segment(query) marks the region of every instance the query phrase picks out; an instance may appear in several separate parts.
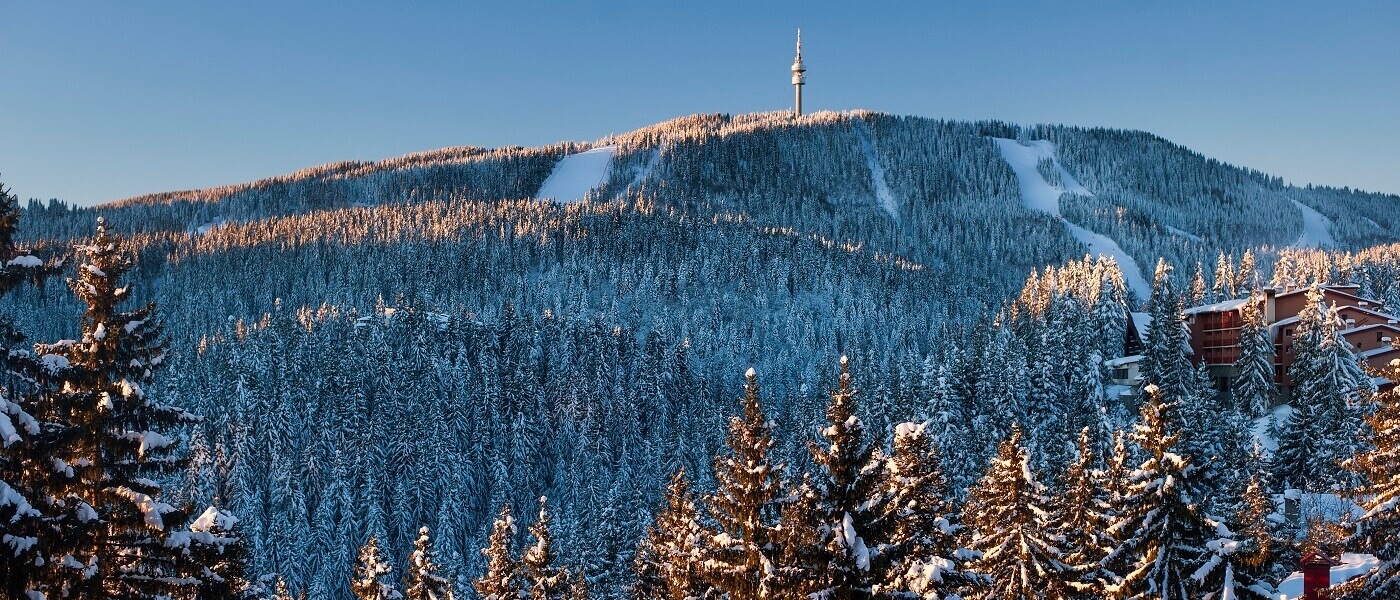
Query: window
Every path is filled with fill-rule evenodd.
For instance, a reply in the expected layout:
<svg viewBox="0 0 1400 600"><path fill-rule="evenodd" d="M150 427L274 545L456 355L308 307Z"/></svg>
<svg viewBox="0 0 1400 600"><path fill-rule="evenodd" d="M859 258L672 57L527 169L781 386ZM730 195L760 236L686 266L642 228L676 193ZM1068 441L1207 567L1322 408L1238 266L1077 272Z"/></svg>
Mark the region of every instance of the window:
<svg viewBox="0 0 1400 600"><path fill-rule="evenodd" d="M1286 328L1284 333L1285 337L1291 337L1293 334L1293 329L1289 328L1287 330Z"/></svg>
<svg viewBox="0 0 1400 600"><path fill-rule="evenodd" d="M1124 380L1128 378L1128 369L1120 367L1121 368L1114 368L1112 371L1112 378L1116 380Z"/></svg>
<svg viewBox="0 0 1400 600"><path fill-rule="evenodd" d="M1383 337L1384 333L1381 331L1377 331L1376 338L1377 343L1383 342Z"/></svg>

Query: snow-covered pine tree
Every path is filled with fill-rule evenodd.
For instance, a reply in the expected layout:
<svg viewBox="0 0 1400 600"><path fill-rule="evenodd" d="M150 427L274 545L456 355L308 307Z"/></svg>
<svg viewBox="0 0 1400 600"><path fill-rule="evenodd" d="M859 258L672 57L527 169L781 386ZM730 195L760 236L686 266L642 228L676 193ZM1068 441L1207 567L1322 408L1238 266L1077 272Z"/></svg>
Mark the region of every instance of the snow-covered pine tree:
<svg viewBox="0 0 1400 600"><path fill-rule="evenodd" d="M726 441L729 451L716 457L714 466L716 491L706 499L716 528L705 533L703 561L705 579L720 593L728 594L731 600L755 600L773 597L780 592L775 588L777 567L774 560L775 518L782 495L781 475L785 467L773 459L773 424L764 413L760 400L755 370L747 370L741 417L731 417Z"/></svg>
<svg viewBox="0 0 1400 600"><path fill-rule="evenodd" d="M160 323L152 303L133 310L122 310L132 288L122 280L135 264L120 240L99 217L96 238L75 248L81 264L68 286L86 306L81 322L81 340L38 346L36 350L67 362L57 389L49 393L48 416L67 425L69 432L51 448L53 461L68 478L52 493L69 508L55 539L50 540L55 556L70 555L66 559L50 561L49 589L67 589L98 596L137 597L176 595L194 582L171 577L182 552L166 543L171 531L177 531L189 516L160 500L161 488L151 477L179 469L182 460L174 454L173 430L198 418L146 396L142 386L151 380L152 372L164 358Z"/></svg>
<svg viewBox="0 0 1400 600"><path fill-rule="evenodd" d="M255 591L254 587L245 574L247 555L240 536L236 531L238 519L214 506L210 506L191 523L188 531L172 532L166 543L184 551L178 566L179 576L199 581L192 597L204 600L235 600L253 597Z"/></svg>
<svg viewBox="0 0 1400 600"><path fill-rule="evenodd" d="M1347 495L1365 510L1365 514L1354 521L1355 531L1345 542L1348 548L1373 554L1379 558L1379 568L1343 587L1344 597L1358 599L1400 596L1400 387L1371 395L1373 406L1367 418L1368 449L1343 462L1343 466L1364 483L1348 491ZM1392 361L1384 368L1376 371L1376 375L1400 382L1400 361Z"/></svg>
<svg viewBox="0 0 1400 600"><path fill-rule="evenodd" d="M1221 252L1218 256L1216 269L1214 275L1214 281L1213 292L1216 299L1222 301L1236 298L1236 273L1234 269L1233 258Z"/></svg>
<svg viewBox="0 0 1400 600"><path fill-rule="evenodd" d="M1270 531L1269 516L1275 508L1258 476L1249 480L1238 507L1227 521L1215 522L1216 538L1206 543L1211 558L1193 575L1205 600L1249 599L1258 600L1269 600L1275 597L1276 591L1269 580L1275 545L1275 541Z"/></svg>
<svg viewBox="0 0 1400 600"><path fill-rule="evenodd" d="M840 359L841 372L825 412L828 424L819 431L826 443L810 443L809 450L818 471L816 478L817 510L822 522L817 530L824 533L823 544L829 561L816 573L818 593L836 600L869 598L880 576L872 570L872 552L877 553L890 534L890 520L883 506L888 500L879 480L884 473L884 457L866 435L863 424L856 414L858 390L853 387L847 356Z"/></svg>
<svg viewBox="0 0 1400 600"><path fill-rule="evenodd" d="M1277 395L1278 389L1274 379L1274 346L1269 326L1266 322L1263 307L1264 297L1256 292L1241 308L1240 352L1235 364L1238 372L1232 383L1232 394L1236 407L1252 418L1260 417L1267 411Z"/></svg>
<svg viewBox="0 0 1400 600"><path fill-rule="evenodd" d="M1191 279L1187 294L1185 299L1190 306L1199 306L1214 302L1213 296L1205 281L1202 264L1198 262L1194 274Z"/></svg>
<svg viewBox="0 0 1400 600"><path fill-rule="evenodd" d="M554 539L550 528L552 519L547 509L547 498L542 496L539 501L540 505L539 515L536 521L528 529L535 541L522 555L520 564L521 570L523 594L531 600L564 600L569 594L569 573L557 564L557 551L554 546Z"/></svg>
<svg viewBox="0 0 1400 600"><path fill-rule="evenodd" d="M46 490L49 481L63 476L54 473L50 455L44 448L52 440L62 438L65 424L47 419L42 423L32 412L44 417L40 408L34 405L38 384L48 369L29 349L23 348L25 338L8 314L0 314L0 424L0 541L0 592L9 597L23 597L42 576L48 554L39 541L41 535L49 531L46 499L52 497ZM0 297L7 295L27 280L38 284L57 271L60 261L46 263L15 243L20 214L16 198L0 183Z"/></svg>
<svg viewBox="0 0 1400 600"><path fill-rule="evenodd" d="M1057 600L1067 597L1061 582L1068 567L1064 563L1054 534L1047 529L1052 508L1045 486L1038 481L1030 466L1030 457L1022 443L1022 433L1019 425L1013 425L1010 436L1000 444L997 456L992 460L987 473L969 492L964 514L966 525L973 531L967 547L981 554L971 566L974 571L990 578L990 584L969 593L968 597L986 600Z"/></svg>
<svg viewBox="0 0 1400 600"><path fill-rule="evenodd" d="M1093 451L1092 431L1084 427L1079 437L1075 460L1063 471L1049 529L1059 538L1059 545L1063 553L1063 561L1068 568L1064 573L1063 584L1069 597L1089 599L1100 597L1101 561L1113 549L1113 540L1106 536L1112 521L1110 502L1103 494L1109 490L1102 484L1103 472L1095 470L1096 458Z"/></svg>
<svg viewBox="0 0 1400 600"><path fill-rule="evenodd" d="M952 505L947 496L947 483L942 471L940 452L927 434L926 423L902 423L896 427L891 456L885 462L884 489L890 500L884 505L892 525L890 538L875 556L873 570L882 576L875 589L879 597L939 600L956 596L960 590L974 589L984 580L966 569L973 554L958 547L958 534L962 529L952 522Z"/></svg>
<svg viewBox="0 0 1400 600"><path fill-rule="evenodd" d="M1163 260L1159 260L1154 277L1152 294L1148 307L1152 320L1144 345L1140 371L1143 381L1148 384L1155 384L1168 399L1179 399L1185 397L1191 389L1190 382L1193 375L1188 353L1189 349L1186 329L1180 318L1180 302L1171 280L1171 267Z"/></svg>
<svg viewBox="0 0 1400 600"><path fill-rule="evenodd" d="M1200 469L1187 458L1173 453L1180 433L1172 428L1165 415L1170 410L1156 386L1144 387L1140 419L1130 436L1131 440L1146 453L1146 460L1131 476L1129 489L1122 501L1122 512L1108 531L1120 540L1117 547L1105 559L1104 563L1122 578L1104 589L1107 596L1132 600L1191 600L1196 592L1195 580L1190 577L1206 562L1207 522L1201 506L1203 499L1199 477Z"/></svg>
<svg viewBox="0 0 1400 600"><path fill-rule="evenodd" d="M1283 425L1274 457L1276 479L1289 487L1320 491L1339 481L1336 462L1356 452L1355 436L1361 422L1361 414L1358 409L1360 394L1370 386L1370 379L1361 368L1341 332L1345 327L1333 306L1329 307L1320 288L1315 284L1308 292L1308 303L1299 316L1294 343L1295 360L1289 372L1294 381L1293 411Z"/></svg>
<svg viewBox="0 0 1400 600"><path fill-rule="evenodd" d="M357 600L399 600L402 595L392 582L393 566L385 560L377 537L372 536L360 549L351 583L351 592Z"/></svg>
<svg viewBox="0 0 1400 600"><path fill-rule="evenodd" d="M473 582L477 594L484 600L515 600L521 596L523 587L520 563L513 549L516 528L509 505L505 505L494 522L489 538L488 546L481 551L487 559L485 572Z"/></svg>
<svg viewBox="0 0 1400 600"><path fill-rule="evenodd" d="M1235 276L1237 298L1253 293L1263 287L1262 279L1257 269L1256 260L1252 250L1247 249L1241 257L1240 264Z"/></svg>
<svg viewBox="0 0 1400 600"><path fill-rule="evenodd" d="M699 563L701 530L698 522L695 502L686 473L681 469L674 474L666 490L663 508L656 514L654 523L648 527L646 536L639 544L634 560L634 571L636 578L630 590L630 597L636 600L682 600L705 597L709 586L702 580Z"/></svg>
<svg viewBox="0 0 1400 600"><path fill-rule="evenodd" d="M415 540L413 552L409 555L405 570L403 585L403 596L405 600L453 600L452 587L450 582L436 573L440 568L436 562L428 527L421 527Z"/></svg>

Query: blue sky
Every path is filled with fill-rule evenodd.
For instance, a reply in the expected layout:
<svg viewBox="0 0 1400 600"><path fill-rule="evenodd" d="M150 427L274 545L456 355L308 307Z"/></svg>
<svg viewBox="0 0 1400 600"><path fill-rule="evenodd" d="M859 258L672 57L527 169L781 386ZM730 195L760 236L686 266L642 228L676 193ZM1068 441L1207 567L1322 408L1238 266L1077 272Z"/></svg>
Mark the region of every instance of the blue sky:
<svg viewBox="0 0 1400 600"><path fill-rule="evenodd" d="M862 108L935 117L1097 125L1148 130L1217 158L1282 176L1289 182L1343 185L1400 194L1400 3L876 2L370 2L81 3L0 1L0 178L19 195L91 204L143 193L242 182L337 160L376 159L452 145L534 145L562 140L591 140L685 114L785 109L792 103L788 76L795 27L804 28L808 110Z"/></svg>

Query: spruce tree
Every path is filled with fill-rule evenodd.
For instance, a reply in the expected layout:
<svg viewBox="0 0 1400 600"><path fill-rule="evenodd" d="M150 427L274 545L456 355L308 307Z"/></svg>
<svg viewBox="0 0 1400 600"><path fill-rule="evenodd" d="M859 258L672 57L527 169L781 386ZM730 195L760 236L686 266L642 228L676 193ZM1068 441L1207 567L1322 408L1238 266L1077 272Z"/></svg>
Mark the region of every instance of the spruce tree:
<svg viewBox="0 0 1400 600"><path fill-rule="evenodd" d="M486 569L482 576L473 582L477 594L484 600L515 600L521 596L523 586L520 562L513 549L513 545L516 529L509 505L504 505L494 522L487 547L480 552L487 557Z"/></svg>
<svg viewBox="0 0 1400 600"><path fill-rule="evenodd" d="M1354 532L1344 543L1354 551L1373 553L1379 560L1379 568L1343 587L1347 598L1375 598L1400 596L1400 388L1392 388L1384 392L1371 395L1372 409L1366 419L1368 449L1343 462L1343 466L1360 480L1361 484L1347 491L1347 495L1366 512L1354 521ZM1400 381L1400 361L1392 361L1388 366L1374 373L1393 381Z"/></svg>
<svg viewBox="0 0 1400 600"><path fill-rule="evenodd" d="M22 597L29 591L42 587L45 568L55 557L39 540L53 531L53 517L58 514L48 505L50 482L65 477L54 472L47 447L52 441L63 437L66 424L45 416L39 403L42 399L41 382L59 365L45 362L24 346L25 337L8 314L0 313L0 541L0 592L9 597ZM16 197L0 183L0 297L7 295L26 281L40 283L57 271L62 261L45 262L15 242L20 215Z"/></svg>
<svg viewBox="0 0 1400 600"><path fill-rule="evenodd" d="M392 583L393 566L385 561L378 538L372 536L360 549L359 556L355 566L351 584L351 592L357 600L396 600L402 598L401 593Z"/></svg>
<svg viewBox="0 0 1400 600"><path fill-rule="evenodd" d="M1067 567L1063 583L1069 596L1075 598L1093 598L1099 596L1100 562L1113 549L1113 541L1106 536L1112 521L1110 501L1103 495L1109 490L1102 485L1103 473L1095 469L1096 458L1093 452L1091 430L1085 427L1080 433L1075 460L1063 471L1050 529L1060 540L1059 544L1064 556L1063 561Z"/></svg>
<svg viewBox="0 0 1400 600"><path fill-rule="evenodd" d="M1233 259L1222 252L1218 256L1217 264L1214 276L1213 292L1216 299L1222 301L1237 298L1236 283L1236 274L1233 264Z"/></svg>
<svg viewBox="0 0 1400 600"><path fill-rule="evenodd" d="M414 543L414 551L408 556L403 585L403 597L407 600L452 600L452 591L450 582L437 574L440 568L436 563L428 527L421 527Z"/></svg>
<svg viewBox="0 0 1400 600"><path fill-rule="evenodd" d="M1054 534L1047 530L1052 507L1046 488L1037 479L1030 465L1030 456L1023 445L1021 427L1013 425L1010 437L999 445L997 457L993 458L986 475L969 491L964 516L973 533L967 547L981 554L971 569L990 578L988 585L971 593L969 597L989 600L1055 600L1065 598L1067 593L1061 583L1068 568L1063 562Z"/></svg>
<svg viewBox="0 0 1400 600"><path fill-rule="evenodd" d="M1192 371L1188 354L1189 350L1187 332L1180 318L1180 301L1171 280L1171 267L1163 260L1159 260L1154 278L1152 294L1148 308L1152 319L1144 345L1140 371L1143 381L1148 384L1155 384L1167 398L1183 398L1189 393Z"/></svg>
<svg viewBox="0 0 1400 600"><path fill-rule="evenodd" d="M558 560L553 535L550 528L552 519L547 509L547 498L542 496L539 500L540 508L537 520L528 529L535 541L522 555L521 564L522 585L524 596L534 600L564 600L569 594L569 574L557 564Z"/></svg>
<svg viewBox="0 0 1400 600"><path fill-rule="evenodd" d="M1323 490L1338 482L1336 463L1356 451L1355 434L1360 428L1361 414L1358 409L1361 392L1369 387L1370 379L1360 367L1341 331L1345 328L1334 307L1329 307L1320 288L1315 284L1308 292L1308 303L1299 316L1294 345L1295 360L1290 370L1295 386L1292 404L1293 411L1282 426L1275 457L1275 477L1290 487L1312 490Z"/></svg>
<svg viewBox="0 0 1400 600"><path fill-rule="evenodd" d="M1146 460L1130 477L1130 485L1122 502L1121 513L1108 531L1121 541L1104 561L1122 580L1105 587L1106 595L1128 599L1192 600L1197 587L1191 576L1206 562L1207 523L1202 508L1203 496L1199 467L1174 452L1180 432L1172 429L1165 416L1170 410L1157 387L1150 385L1145 388L1139 423L1135 425L1130 438L1146 455Z"/></svg>
<svg viewBox="0 0 1400 600"><path fill-rule="evenodd" d="M819 474L816 479L817 509L822 521L819 531L826 533L823 542L829 561L816 575L819 594L838 600L869 598L878 578L872 570L872 553L878 554L889 534L889 521L884 505L887 500L880 481L884 469L883 458L874 444L867 439L863 424L856 414L858 391L853 387L847 357L841 356L841 373L826 410L827 425L820 432L826 444L811 443L810 452Z"/></svg>
<svg viewBox="0 0 1400 600"><path fill-rule="evenodd" d="M646 537L640 542L634 560L635 581L630 591L630 597L636 600L681 600L704 597L710 587L702 579L699 565L701 529L698 522L694 498L685 472L682 468L674 474L666 491L663 509L656 513L654 522L647 530Z"/></svg>
<svg viewBox="0 0 1400 600"><path fill-rule="evenodd" d="M1277 542L1270 531L1269 518L1275 507L1258 476L1249 480L1238 507L1228 519L1216 523L1217 538L1206 543L1210 556L1206 563L1193 575L1205 597L1211 600L1219 600L1231 598L1269 600L1275 597L1275 588L1269 580Z"/></svg>
<svg viewBox="0 0 1400 600"><path fill-rule="evenodd" d="M884 486L889 500L884 504L891 526L891 535L874 562L874 571L882 576L875 589L880 597L939 600L978 586L984 580L968 570L969 553L958 548L958 536L962 528L952 522L952 504L948 498L947 483L941 468L941 457L935 444L928 436L926 423L903 423L896 427L892 455L885 462Z"/></svg>
<svg viewBox="0 0 1400 600"><path fill-rule="evenodd" d="M707 498L716 529L705 532L704 576L718 592L728 594L731 600L756 600L778 595L774 542L777 536L775 525L778 503L782 498L781 476L784 466L773 460L773 424L762 411L755 371L751 367L746 374L747 381L742 402L742 415L730 419L726 444L729 451L715 458L716 491Z"/></svg>
<svg viewBox="0 0 1400 600"><path fill-rule="evenodd" d="M155 401L143 389L165 357L160 324L153 303L131 310L122 310L133 288L122 281L135 264L120 240L99 217L96 238L75 248L81 264L68 286L85 305L80 340L40 346L36 350L66 364L56 390L49 393L45 419L65 423L64 434L49 451L65 477L51 492L64 514L53 515L64 524L54 530L56 538L39 542L50 547L54 556L69 555L70 559L50 561L49 588L91 595L146 597L178 594L194 582L171 576L182 556L166 539L188 519L188 514L161 501L161 486L152 478L178 470L183 464L174 451L173 430L197 418L178 408Z"/></svg>
<svg viewBox="0 0 1400 600"><path fill-rule="evenodd" d="M219 600L231 600L251 597L256 589L245 574L247 555L241 537L236 530L239 519L212 505L192 522L188 531L172 533L166 543L184 551L178 567L179 575L199 582L193 596L200 599Z"/></svg>
<svg viewBox="0 0 1400 600"><path fill-rule="evenodd" d="M1232 382L1232 395L1237 409L1252 418L1262 417L1273 402L1278 392L1274 377L1274 346L1269 326L1265 321L1263 308L1264 298L1259 294L1254 294L1241 308L1241 325L1238 357L1235 364L1238 372Z"/></svg>

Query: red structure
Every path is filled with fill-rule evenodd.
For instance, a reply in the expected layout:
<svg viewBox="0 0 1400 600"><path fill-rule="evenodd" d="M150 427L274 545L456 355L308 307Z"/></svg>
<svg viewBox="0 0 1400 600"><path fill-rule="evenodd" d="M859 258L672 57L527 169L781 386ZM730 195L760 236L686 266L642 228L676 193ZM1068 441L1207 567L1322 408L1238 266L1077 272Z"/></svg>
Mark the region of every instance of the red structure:
<svg viewBox="0 0 1400 600"><path fill-rule="evenodd" d="M1355 295L1356 286L1322 286L1321 290L1326 303L1337 307L1340 317L1347 323L1342 335L1351 345L1357 356L1372 365L1381 366L1400 358L1400 319L1383 311L1380 302ZM1226 390L1234 376L1242 323L1241 311L1248 299L1236 299L1214 304L1190 308L1182 313L1190 330L1192 352L1197 363L1204 363L1220 390ZM1289 371L1294 359L1293 343L1298 316L1307 304L1307 289L1301 289L1281 292L1270 289L1265 291L1264 318L1271 328L1275 349L1275 382L1279 385L1281 401L1286 401L1291 395L1293 384ZM1378 382L1383 390L1395 382Z"/></svg>
<svg viewBox="0 0 1400 600"><path fill-rule="evenodd" d="M1303 595L1304 600L1325 600L1324 591L1331 586L1331 568L1340 564L1324 554L1317 552L1313 552L1302 558L1299 563L1304 576Z"/></svg>

